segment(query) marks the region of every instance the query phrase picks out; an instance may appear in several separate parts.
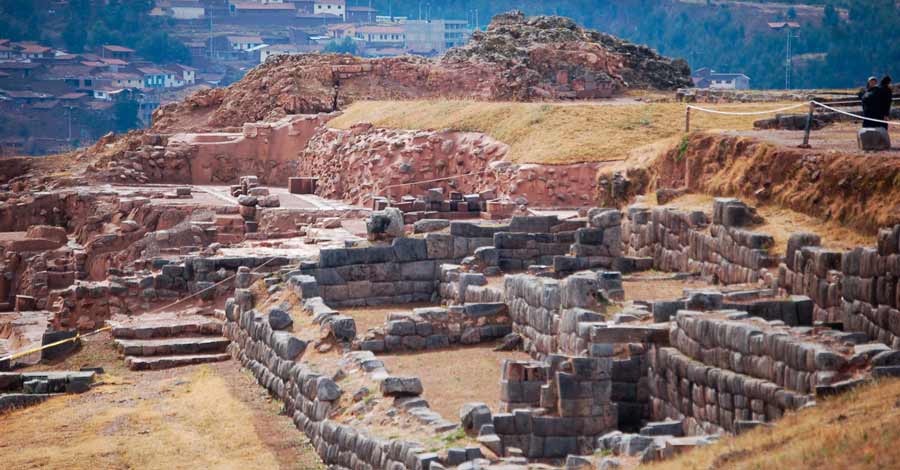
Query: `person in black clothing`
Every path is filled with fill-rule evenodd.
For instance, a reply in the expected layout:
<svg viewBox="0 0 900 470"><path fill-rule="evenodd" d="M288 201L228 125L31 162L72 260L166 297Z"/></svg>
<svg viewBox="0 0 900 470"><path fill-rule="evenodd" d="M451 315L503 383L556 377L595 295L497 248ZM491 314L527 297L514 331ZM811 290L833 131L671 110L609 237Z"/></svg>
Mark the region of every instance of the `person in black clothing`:
<svg viewBox="0 0 900 470"><path fill-rule="evenodd" d="M874 76L870 76L868 79L865 87L860 89L857 94L858 98L861 100L865 94L867 92L878 85L878 79Z"/></svg>
<svg viewBox="0 0 900 470"><path fill-rule="evenodd" d="M893 94L891 85L892 81L891 77L886 75L886 76L882 78L880 85L878 114L881 115L880 119L885 121L889 120L891 107L892 106ZM885 123L879 123L881 127L887 128L889 126Z"/></svg>
<svg viewBox="0 0 900 470"><path fill-rule="evenodd" d="M878 79L874 76L870 76L866 84L866 88L860 89L857 95L861 101L862 106L863 116L875 118L874 112L871 108L875 99L874 95L868 95L878 84ZM864 120L862 124L863 128L875 127L875 122L867 120Z"/></svg>
<svg viewBox="0 0 900 470"><path fill-rule="evenodd" d="M893 97L891 89L891 77L885 76L881 81L880 85L871 89L864 94L862 98L863 112L864 117L872 119L882 120L886 120L889 115ZM887 124L882 122L877 122L870 120L863 120L863 127L868 128L888 128Z"/></svg>

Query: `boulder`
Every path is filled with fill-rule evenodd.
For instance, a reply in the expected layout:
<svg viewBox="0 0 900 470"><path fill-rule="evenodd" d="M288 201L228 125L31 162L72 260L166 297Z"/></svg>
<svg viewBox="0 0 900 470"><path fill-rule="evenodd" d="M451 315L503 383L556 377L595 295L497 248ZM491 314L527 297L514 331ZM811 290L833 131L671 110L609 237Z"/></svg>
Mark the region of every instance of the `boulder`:
<svg viewBox="0 0 900 470"><path fill-rule="evenodd" d="M419 396L423 391L423 387L419 378L415 377L388 376L380 383L380 390L383 395L395 397L402 396Z"/></svg>
<svg viewBox="0 0 900 470"><path fill-rule="evenodd" d="M890 137L887 129L883 128L863 128L858 131L858 144L860 149L864 151L874 151L889 150L891 147Z"/></svg>
<svg viewBox="0 0 900 470"><path fill-rule="evenodd" d="M492 415L489 407L485 403L475 402L464 404L461 408L459 414L461 422L463 428L469 431L473 431L480 430L483 425L492 424Z"/></svg>
<svg viewBox="0 0 900 470"><path fill-rule="evenodd" d="M404 233L404 224L403 213L398 209L393 207L389 207L381 211L372 213L366 223L367 233L370 239L374 239L386 237L391 238L401 237Z"/></svg>
<svg viewBox="0 0 900 470"><path fill-rule="evenodd" d="M269 323L273 330L285 330L290 328L293 324L293 318L285 311L280 309L274 308L270 310L269 309L268 318Z"/></svg>

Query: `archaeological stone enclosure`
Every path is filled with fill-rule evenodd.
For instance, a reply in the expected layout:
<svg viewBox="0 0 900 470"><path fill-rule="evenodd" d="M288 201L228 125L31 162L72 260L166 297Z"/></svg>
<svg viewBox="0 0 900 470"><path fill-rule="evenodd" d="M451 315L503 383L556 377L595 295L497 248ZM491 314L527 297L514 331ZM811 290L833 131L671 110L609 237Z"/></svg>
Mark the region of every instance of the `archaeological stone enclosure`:
<svg viewBox="0 0 900 470"><path fill-rule="evenodd" d="M69 394L92 394L114 382L99 364L81 364L85 344L108 343L129 376L229 362L239 365L274 402L298 439L305 438L324 469L397 470L565 468L571 470L631 468L670 459L760 428L775 429L784 416L817 407L821 401L900 374L900 222L893 188L873 183L870 214L856 201L865 184L829 181L829 156L783 147L763 153L742 136L699 131L658 149L653 161L520 162L509 157L514 143L471 129L407 129L363 123L332 127L344 112L329 107L332 80L340 77L340 107L367 101L470 98L486 102L606 99L634 88L664 94L671 100L767 104L795 99L790 96L695 93L684 64L556 17L530 18L514 13L499 16L480 39L437 60L410 58L368 59L317 54L274 58L228 88L205 91L157 111L152 128L105 138L91 147L40 162L16 157L0 160L0 420ZM729 167L729 160L756 155L772 176L752 165ZM847 239L826 220L862 234ZM788 183L819 171L801 190Z"/></svg>

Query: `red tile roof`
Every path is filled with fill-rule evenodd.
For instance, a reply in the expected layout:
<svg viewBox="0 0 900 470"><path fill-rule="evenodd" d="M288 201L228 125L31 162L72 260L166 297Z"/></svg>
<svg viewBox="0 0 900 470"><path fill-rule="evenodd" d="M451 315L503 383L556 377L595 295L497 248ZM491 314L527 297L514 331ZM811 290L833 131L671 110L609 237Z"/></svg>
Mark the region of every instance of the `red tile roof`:
<svg viewBox="0 0 900 470"><path fill-rule="evenodd" d="M242 10L249 11L256 10L279 11L277 10L288 11L293 11L297 8L291 3L277 3L265 4L251 3L235 3L234 6L235 10Z"/></svg>
<svg viewBox="0 0 900 470"><path fill-rule="evenodd" d="M133 53L136 52L132 49L126 47L115 45L102 45L103 49L113 52L122 52Z"/></svg>

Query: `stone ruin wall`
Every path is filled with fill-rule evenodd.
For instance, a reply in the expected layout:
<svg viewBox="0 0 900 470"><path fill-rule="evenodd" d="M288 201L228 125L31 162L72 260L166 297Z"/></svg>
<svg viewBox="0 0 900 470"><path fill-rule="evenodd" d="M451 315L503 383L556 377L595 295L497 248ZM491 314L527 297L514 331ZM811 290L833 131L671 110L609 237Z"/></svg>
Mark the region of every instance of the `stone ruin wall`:
<svg viewBox="0 0 900 470"><path fill-rule="evenodd" d="M497 197L518 200L536 206L565 207L581 207L590 201L599 164L589 163L558 165L516 164L505 160L509 146L482 133L447 131L416 131L376 128L368 124L358 124L346 130L325 128L313 137L299 158L298 174L319 177L317 194L323 197L339 199L358 204L369 204L373 195L395 198L407 195L422 196L431 188L442 188L445 193L455 191L467 194L493 190ZM449 177L453 179L420 184L405 184Z"/></svg>
<svg viewBox="0 0 900 470"><path fill-rule="evenodd" d="M790 294L810 297L815 304L813 321L842 322L845 328L866 333L871 338L894 348L900 347L900 289L897 282L900 272L900 225L879 230L877 247L859 247L846 251L823 248L818 235L805 233L792 234L784 258L768 251L774 243L770 235L756 233L744 228L750 216L745 205L732 199L718 199L714 211L714 219L710 225L701 211L688 212L662 207L651 210L634 206L628 209L623 231L626 253L653 257L654 268L663 271L696 272L725 284L761 282L765 285L782 289ZM727 217L723 212L727 206L735 212Z"/></svg>
<svg viewBox="0 0 900 470"><path fill-rule="evenodd" d="M99 171L100 179L118 183L129 182L143 183L234 184L243 175L256 175L264 185L287 186L287 178L298 173L296 156L305 149L312 136L334 115L321 114L316 115L290 115L277 120L245 123L239 132L182 133L170 134L146 134L129 140L127 150L113 156Z"/></svg>
<svg viewBox="0 0 900 470"><path fill-rule="evenodd" d="M769 422L778 419L787 411L800 408L813 401L818 387L830 386L853 377L851 364L838 350L822 340L784 327L773 327L763 322L748 320L744 313L727 317L683 311L676 316L670 335L671 347L654 346L650 352L651 366L649 375L654 416L685 420L685 429L690 433L738 432L743 422Z"/></svg>

